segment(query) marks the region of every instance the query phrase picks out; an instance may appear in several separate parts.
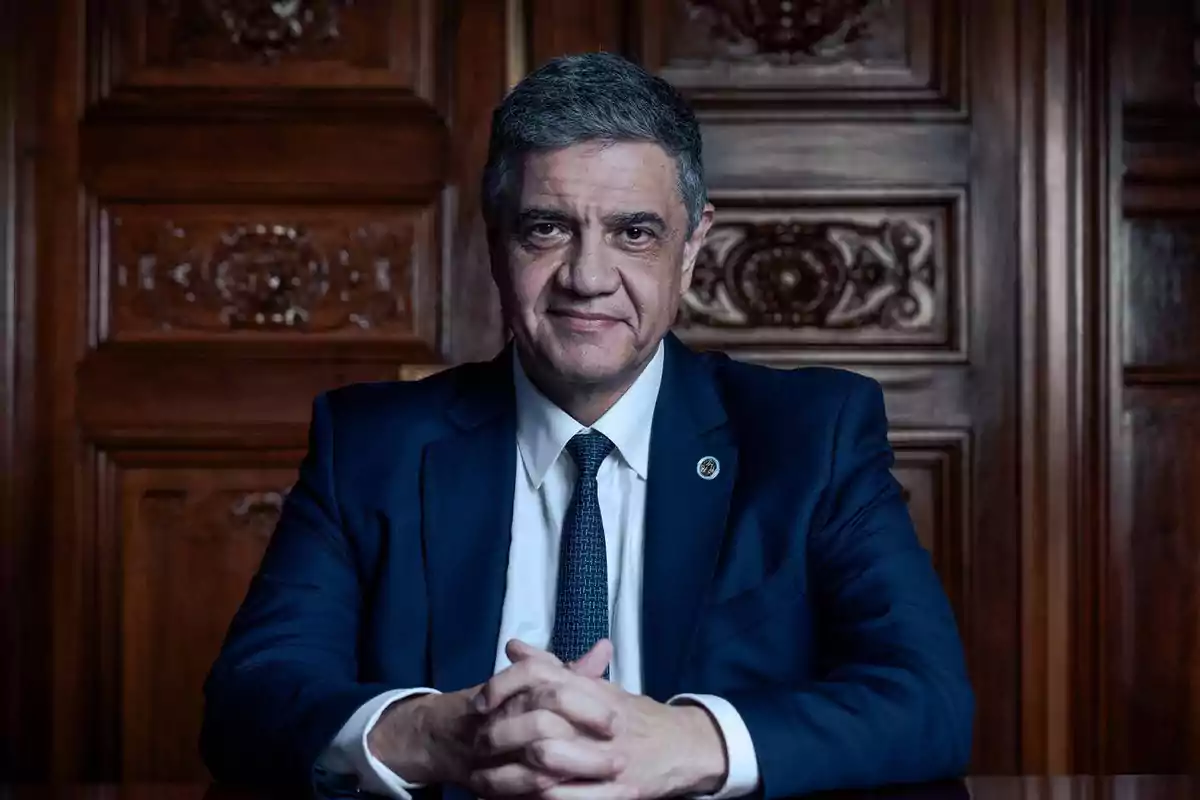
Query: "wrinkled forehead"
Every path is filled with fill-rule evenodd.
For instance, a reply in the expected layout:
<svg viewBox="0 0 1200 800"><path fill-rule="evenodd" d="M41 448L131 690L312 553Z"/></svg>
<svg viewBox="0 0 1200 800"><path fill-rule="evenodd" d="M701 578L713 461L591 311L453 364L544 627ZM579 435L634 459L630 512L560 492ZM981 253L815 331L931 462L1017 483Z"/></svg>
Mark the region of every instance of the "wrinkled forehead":
<svg viewBox="0 0 1200 800"><path fill-rule="evenodd" d="M673 224L686 218L686 209L678 186L678 172L675 160L657 144L640 142L589 142L560 149L527 154L523 160L517 212L532 208L551 208L585 219L602 217L613 213L652 212Z"/></svg>

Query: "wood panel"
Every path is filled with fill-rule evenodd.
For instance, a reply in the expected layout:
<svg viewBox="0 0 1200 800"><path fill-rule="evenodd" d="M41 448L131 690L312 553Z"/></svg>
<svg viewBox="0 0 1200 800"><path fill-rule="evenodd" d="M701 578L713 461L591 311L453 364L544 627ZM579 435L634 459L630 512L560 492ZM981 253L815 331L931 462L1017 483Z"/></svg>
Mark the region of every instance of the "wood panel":
<svg viewBox="0 0 1200 800"><path fill-rule="evenodd" d="M210 87L224 89L248 87L382 87L405 90L431 101L434 88L436 4L428 0L303 0L281 4L214 2L210 0L96 0L90 12L100 24L92 28L103 55L91 61L90 85L102 96L131 87Z"/></svg>
<svg viewBox="0 0 1200 800"><path fill-rule="evenodd" d="M145 199L229 202L237 199L270 200L278 202L362 200L432 202L437 198L449 173L448 156L452 149L445 127L429 107L403 108L369 122L370 111L356 118L295 119L296 111L280 112L280 119L232 119L215 128L210 120L169 116L146 120L132 114L111 112L87 118L81 132L82 177L91 193L104 200ZM222 108L208 108L213 115L230 113Z"/></svg>
<svg viewBox="0 0 1200 800"><path fill-rule="evenodd" d="M203 710L202 687L208 668L217 655L228 624L246 592L272 532L284 498L295 477L295 469L274 467L254 468L245 456L228 458L236 468L162 465L130 453L115 453L120 465L111 484L116 494L110 536L119 537L121 586L119 687L122 772L149 780L208 779L196 753Z"/></svg>
<svg viewBox="0 0 1200 800"><path fill-rule="evenodd" d="M970 180L972 147L970 129L965 125L930 125L918 126L886 118L856 125L836 118L820 125L768 120L752 123L718 116L703 127L706 176L715 189L779 190L816 187L835 188L959 186Z"/></svg>
<svg viewBox="0 0 1200 800"><path fill-rule="evenodd" d="M1016 698L1020 681L1019 554L1012 533L1017 528L1016 341L1010 322L1018 312L1013 238L1018 200L1011 170L1018 136L1012 94L1018 52L1009 4L956 2L759 4L646 0L635 4L626 50L682 88L696 104L704 135L706 172L717 216L676 329L694 346L725 350L741 358L784 366L822 362L858 369L883 383L897 447L897 470L921 535L930 548L960 620L979 699L974 769L1012 771L1020 761Z"/></svg>
<svg viewBox="0 0 1200 800"><path fill-rule="evenodd" d="M906 117L919 110L962 112L963 76L959 54L959 11L954 0L912 0L904 3L870 2L787 4L752 4L711 0L647 0L637 4L640 14L637 31L643 63L692 95L702 108L744 108L760 115L765 108L793 115L819 113L821 107L835 106L853 113L875 114L888 105L898 106Z"/></svg>
<svg viewBox="0 0 1200 800"><path fill-rule="evenodd" d="M1200 307L1195 275L1200 266L1200 238L1196 237L1198 215L1179 216L1169 212L1156 217L1132 216L1122 225L1121 289L1121 351L1116 428L1113 435L1114 468L1113 525L1108 543L1108 569L1105 575L1107 637L1104 667L1107 712L1106 760L1114 769L1184 771L1200 766L1200 642L1196 637L1200 615L1200 529L1195 488L1200 485L1200 332L1193 323ZM1154 737L1137 734L1153 730Z"/></svg>
<svg viewBox="0 0 1200 800"><path fill-rule="evenodd" d="M1200 766L1194 550L1197 352L1195 264L1200 207L1195 5L1187 0L1025 0L754 3L683 1L304 0L288 3L230 3L205 0L57 0L29 5L0 0L0 36L29 31L0 55L22 78L0 70L1 168L35 170L37 197L20 200L22 182L3 181L0 220L4 338L3 524L22 528L0 544L1 599L18 598L0 617L0 631L20 633L15 676L0 680L6 738L3 758L38 778L51 721L56 778L193 777L195 707L169 701L194 687L261 541L256 532L299 455L312 394L348 381L411 377L496 351L502 335L477 204L491 109L513 78L557 53L602 48L628 52L684 87L698 105L719 223L678 331L695 344L778 365L840 364L877 378L885 388L900 483L961 620L979 701L974 771L1187 770ZM192 595L190 572L212 579Z"/></svg>
<svg viewBox="0 0 1200 800"><path fill-rule="evenodd" d="M37 110L35 41L45 33L37 27L30 5L13 0L0 0L0 650L4 655L0 660L0 773L7 780L37 780L47 772L49 741L47 702L49 635L48 546L32 531L43 513L44 502L39 496L39 415L36 390L39 377L34 361L36 310L34 155Z"/></svg>
<svg viewBox="0 0 1200 800"><path fill-rule="evenodd" d="M437 248L433 209L380 208L166 205L114 203L98 210L96 237L108 246L98 254L96 295L109 301L99 311L97 339L102 342L206 340L272 337L297 343L315 338L385 338L432 359L437 356Z"/></svg>
<svg viewBox="0 0 1200 800"><path fill-rule="evenodd" d="M928 550L952 605L958 613L960 626L969 628L972 621L966 618L969 583L971 508L971 479L968 470L971 460L969 431L948 429L911 430L900 428L892 431L889 437L897 457L893 473L903 488L913 522L922 545Z"/></svg>
<svg viewBox="0 0 1200 800"><path fill-rule="evenodd" d="M505 7L487 0L442 4L424 0L232 3L191 0L61 0L39 5L38 17L54 30L39 88L46 112L39 188L47 212L41 223L39 310L47 321L38 356L44 366L46 414L53 423L47 521L55 546L52 674L55 771L61 777L164 780L198 778L199 685L261 553L276 501L289 482L303 445L313 395L343 383L392 378L407 363L438 364L492 353L501 337L478 211L478 176L486 150L486 121L504 91Z"/></svg>
<svg viewBox="0 0 1200 800"><path fill-rule="evenodd" d="M1111 764L1145 771L1182 772L1200 765L1200 500L1200 394L1192 388L1131 387L1125 391L1121 430L1114 443L1122 454L1118 502L1123 506L1112 538L1109 610L1109 741Z"/></svg>
<svg viewBox="0 0 1200 800"><path fill-rule="evenodd" d="M1122 4L1118 7L1122 45L1116 54L1118 68L1116 74L1118 96L1123 106L1132 108L1184 106L1196 102L1197 60L1195 45L1200 24L1200 11L1188 0L1146 0L1135 5Z"/></svg>
<svg viewBox="0 0 1200 800"><path fill-rule="evenodd" d="M1125 263L1129 265L1125 283L1125 305L1123 347L1123 361L1127 369L1170 367L1200 373L1200 270L1200 212L1195 215L1166 218L1132 218L1124 229L1126 252Z"/></svg>
<svg viewBox="0 0 1200 800"><path fill-rule="evenodd" d="M759 361L785 357L805 347L804 360L820 355L843 361L949 361L966 360L966 277L963 273L966 211L963 191L902 195L876 193L869 197L833 193L779 194L762 191L712 194L719 213L696 265L692 286L684 297L677 329L684 340L700 348L718 345L729 352L759 355Z"/></svg>
<svg viewBox="0 0 1200 800"><path fill-rule="evenodd" d="M1112 152L1117 193L1111 211L1111 272L1108 449L1112 474L1104 566L1099 583L1104 626L1099 655L1104 714L1101 741L1104 766L1110 770L1193 772L1200 768L1200 655L1196 633L1200 612L1200 528L1197 524L1196 487L1200 485L1200 329L1194 321L1200 312L1200 234L1200 152L1196 147L1200 121L1200 97L1196 92L1200 47L1200 8L1186 0L1154 0L1148 3L1121 2L1116 6L1113 97L1119 133Z"/></svg>

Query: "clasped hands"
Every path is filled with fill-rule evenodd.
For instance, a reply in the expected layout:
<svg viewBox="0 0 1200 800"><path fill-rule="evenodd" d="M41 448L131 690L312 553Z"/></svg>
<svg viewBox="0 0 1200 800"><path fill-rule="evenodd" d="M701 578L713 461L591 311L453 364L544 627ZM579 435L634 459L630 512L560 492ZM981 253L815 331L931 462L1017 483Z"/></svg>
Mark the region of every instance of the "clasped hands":
<svg viewBox="0 0 1200 800"><path fill-rule="evenodd" d="M578 661L565 665L551 654L513 639L505 648L512 665L481 686L450 694L422 696L396 705L385 714L370 735L370 750L395 772L413 783L458 783L482 798L535 797L551 800L586 800L590 798L646 798L713 793L722 786L727 768L722 736L705 709L692 705L666 705L640 695L629 694L603 677L612 655L612 643L603 639Z"/></svg>

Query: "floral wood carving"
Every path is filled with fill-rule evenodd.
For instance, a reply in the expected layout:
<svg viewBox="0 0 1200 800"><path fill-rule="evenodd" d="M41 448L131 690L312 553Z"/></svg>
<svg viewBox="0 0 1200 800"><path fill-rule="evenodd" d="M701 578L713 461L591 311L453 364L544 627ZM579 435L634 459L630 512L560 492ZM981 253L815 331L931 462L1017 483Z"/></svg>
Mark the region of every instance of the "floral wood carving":
<svg viewBox="0 0 1200 800"><path fill-rule="evenodd" d="M237 49L254 58L270 61L301 48L334 41L340 36L340 12L352 5L353 0L160 0L160 4L176 20L179 43L187 50L187 42L200 42L218 31Z"/></svg>
<svg viewBox="0 0 1200 800"><path fill-rule="evenodd" d="M691 0L687 3L689 15L705 15L710 19L713 35L737 50L745 50L764 55L781 56L788 60L821 55L844 48L866 36L869 25L866 14L872 6L885 4L888 0Z"/></svg>
<svg viewBox="0 0 1200 800"><path fill-rule="evenodd" d="M683 298L679 325L736 328L807 328L836 329L874 328L916 331L931 329L936 317L935 233L928 220L886 220L875 225L846 222L775 221L762 223L740 223L714 226L697 260L692 285Z"/></svg>
<svg viewBox="0 0 1200 800"><path fill-rule="evenodd" d="M236 541L269 540L275 528L291 486L278 490L247 490L209 486L200 483L188 488L150 489L143 496L141 502L142 523L156 533L168 534L177 540L183 539L206 543L228 539L232 533Z"/></svg>
<svg viewBox="0 0 1200 800"><path fill-rule="evenodd" d="M290 491L289 487L280 491L247 492L237 496L229 506L229 522L234 529L247 531L252 535L263 538L269 538L277 523L285 501Z"/></svg>
<svg viewBox="0 0 1200 800"><path fill-rule="evenodd" d="M192 233L171 221L146 231L132 231L128 240L121 236L122 219L113 220L117 233L116 301L119 327L165 330L224 331L241 329L319 332L374 328L409 321L409 261L412 250L412 228L367 224L346 231L330 230L319 240L303 225L255 224L213 228Z"/></svg>

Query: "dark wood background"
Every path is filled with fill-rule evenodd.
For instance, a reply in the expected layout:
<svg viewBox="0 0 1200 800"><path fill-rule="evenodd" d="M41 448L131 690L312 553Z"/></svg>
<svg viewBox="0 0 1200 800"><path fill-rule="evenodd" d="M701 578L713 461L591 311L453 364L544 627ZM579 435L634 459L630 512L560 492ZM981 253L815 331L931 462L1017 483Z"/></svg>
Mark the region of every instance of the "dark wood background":
<svg viewBox="0 0 1200 800"><path fill-rule="evenodd" d="M692 96L704 127L709 186L719 214L677 329L691 344L782 367L826 362L865 372L885 386L900 479L962 625L979 701L974 773L1187 771L1200 768L1200 120L1200 11L1191 0L826 0L757 3L713 0L303 0L285 5L253 0L0 0L0 307L3 311L0 519L1 776L147 781L204 778L196 753L201 681L264 547L302 451L311 396L346 381L415 378L444 365L491 356L502 338L478 212L477 186L493 106L525 71L559 53L602 48L625 52Z"/></svg>

